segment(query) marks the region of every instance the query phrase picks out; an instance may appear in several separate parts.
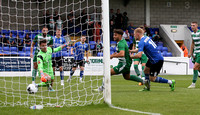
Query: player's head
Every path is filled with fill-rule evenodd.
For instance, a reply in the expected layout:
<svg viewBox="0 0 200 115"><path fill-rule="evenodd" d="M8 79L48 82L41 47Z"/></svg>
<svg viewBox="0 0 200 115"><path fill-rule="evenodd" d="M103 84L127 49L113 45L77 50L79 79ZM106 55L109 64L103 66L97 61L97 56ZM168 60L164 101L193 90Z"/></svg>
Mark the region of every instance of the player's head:
<svg viewBox="0 0 200 115"><path fill-rule="evenodd" d="M121 40L122 38L123 32L124 34L123 30L119 29L115 29L114 32L114 36L113 34L114 41L118 41L117 42Z"/></svg>
<svg viewBox="0 0 200 115"><path fill-rule="evenodd" d="M81 42L84 43L85 43L86 39L86 36L81 36Z"/></svg>
<svg viewBox="0 0 200 115"><path fill-rule="evenodd" d="M56 32L56 37L60 38L61 36L61 29L57 29Z"/></svg>
<svg viewBox="0 0 200 115"><path fill-rule="evenodd" d="M48 29L45 25L42 30L42 33L45 38L48 32Z"/></svg>
<svg viewBox="0 0 200 115"><path fill-rule="evenodd" d="M39 43L41 51L43 52L47 52L47 40L45 39L41 39Z"/></svg>
<svg viewBox="0 0 200 115"><path fill-rule="evenodd" d="M134 38L137 40L141 40L139 39L143 36L144 32L143 29L139 28L138 28L134 30Z"/></svg>
<svg viewBox="0 0 200 115"><path fill-rule="evenodd" d="M196 22L191 22L191 27L192 31L195 31L196 32L198 28L198 23Z"/></svg>

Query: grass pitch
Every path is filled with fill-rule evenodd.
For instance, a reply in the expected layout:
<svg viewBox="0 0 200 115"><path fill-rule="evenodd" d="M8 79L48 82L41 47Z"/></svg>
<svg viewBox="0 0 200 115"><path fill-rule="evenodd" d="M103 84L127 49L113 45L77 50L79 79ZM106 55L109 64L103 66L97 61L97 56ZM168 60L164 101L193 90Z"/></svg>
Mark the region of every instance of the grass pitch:
<svg viewBox="0 0 200 115"><path fill-rule="evenodd" d="M170 88L168 84L154 83L151 82L151 91L147 92L140 92L138 91L144 87L142 86L138 86L138 83L130 81L124 80L122 76L112 76L111 87L112 87L111 91L112 99L112 104L119 107L124 108L146 112L159 113L165 115L195 115L200 114L199 103L200 103L199 99L200 89L199 81L197 81L195 90L186 88L191 84L192 80L192 75L166 75L164 76L160 76L169 79L175 79L176 81L175 92L170 91ZM32 110L25 106L18 106L16 105L13 107L0 107L1 115L11 115L16 114L14 115L21 114L19 115L26 114L52 114L61 115L65 114L82 115L115 115L138 115L139 113L128 112L111 108L106 104L104 104L102 99L99 104L95 105L96 104L90 104L86 106L79 106L58 108L52 107L45 107L41 110ZM1 106L3 101L12 102L13 98L17 98L13 101L27 101L28 99L32 99L31 97L19 100L17 97L13 97L12 93L5 96L3 92L7 91L8 92L16 88L20 89L21 96L27 97L27 92L22 90L26 88L26 84L17 85L19 78L0 78L0 102ZM63 90L67 92L69 90L67 85L70 84L64 83L66 88L61 91L53 92L43 92L42 95L49 96L54 96L65 95L65 99L68 99L68 94L63 92ZM88 93L88 95L92 94L87 99L84 95L85 91L78 93L83 97L78 100L81 102L86 99L89 100L94 95L94 100L101 97L102 93ZM84 87L87 87L88 92L90 92L91 89L89 84L93 83L92 87L97 87L97 81L93 80L94 81L84 85ZM31 78L20 78L20 82L27 81L31 83ZM57 86L57 89L61 89L59 83L54 85ZM14 81L13 82L11 87L11 82L4 82L10 79L10 80ZM77 89L76 85L72 87L71 86L71 90ZM75 99L77 96L77 92L76 91L73 95ZM63 100L55 99L55 101L61 102ZM73 82L74 83L78 81L75 78ZM13 93L19 94L19 90ZM39 100L40 96L36 96L37 100ZM44 102L50 102L47 98ZM46 90L45 88L41 88L40 90ZM37 94L37 95L41 95L41 92ZM100 79L99 77L94 79ZM64 98L63 96L59 98ZM34 102L29 102L30 104ZM57 79L59 80L59 76ZM99 85L102 83L98 83ZM54 100L50 101L54 102Z"/></svg>

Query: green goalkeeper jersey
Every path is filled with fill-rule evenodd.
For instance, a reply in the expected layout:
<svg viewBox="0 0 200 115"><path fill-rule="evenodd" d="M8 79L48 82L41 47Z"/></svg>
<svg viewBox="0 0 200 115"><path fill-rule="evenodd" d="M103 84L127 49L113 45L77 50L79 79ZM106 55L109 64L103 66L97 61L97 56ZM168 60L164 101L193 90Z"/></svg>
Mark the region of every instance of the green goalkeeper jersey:
<svg viewBox="0 0 200 115"><path fill-rule="evenodd" d="M194 42L194 55L198 54L199 52L200 54L200 31L199 29L196 33L192 32L191 35Z"/></svg>
<svg viewBox="0 0 200 115"><path fill-rule="evenodd" d="M47 52L42 52L41 49L37 55L37 59L38 69L39 71L43 70L44 73L46 73L52 77L53 75L52 60L52 53L55 52L61 51L62 48L60 47L62 46L55 48L54 49L50 47L47 47Z"/></svg>
<svg viewBox="0 0 200 115"><path fill-rule="evenodd" d="M130 57L129 53L129 49L127 43L125 39L120 40L117 44L117 50L118 54L121 50L125 51L125 56L120 58L117 59L119 59L119 63L122 62L120 63L125 63L127 65L131 65L132 63L132 59Z"/></svg>
<svg viewBox="0 0 200 115"><path fill-rule="evenodd" d="M46 39L47 41L47 45L50 46L48 45L53 45L53 38L49 35L47 33L46 37L43 37L43 34L41 33L37 35L36 35L34 39L33 38L33 42L37 43L36 44L36 48L35 53L37 54L39 51L40 50L39 45L39 41L42 39Z"/></svg>

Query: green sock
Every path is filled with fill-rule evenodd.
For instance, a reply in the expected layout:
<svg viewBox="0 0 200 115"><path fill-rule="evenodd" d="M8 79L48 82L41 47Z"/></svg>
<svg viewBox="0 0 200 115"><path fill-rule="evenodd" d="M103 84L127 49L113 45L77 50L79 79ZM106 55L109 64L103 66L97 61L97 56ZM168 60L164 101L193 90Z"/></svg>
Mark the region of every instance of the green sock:
<svg viewBox="0 0 200 115"><path fill-rule="evenodd" d="M38 87L46 87L48 85L44 82L42 82L38 84Z"/></svg>
<svg viewBox="0 0 200 115"><path fill-rule="evenodd" d="M145 66L142 66L142 77L146 77L145 76L144 70Z"/></svg>
<svg viewBox="0 0 200 115"><path fill-rule="evenodd" d="M32 81L35 81L37 73L37 69L33 69L32 74Z"/></svg>
<svg viewBox="0 0 200 115"><path fill-rule="evenodd" d="M143 82L144 81L140 78L134 75L130 75L130 80L139 82Z"/></svg>
<svg viewBox="0 0 200 115"><path fill-rule="evenodd" d="M191 82L195 83L196 83L196 82L198 75L198 70L193 70L193 81Z"/></svg>
<svg viewBox="0 0 200 115"><path fill-rule="evenodd" d="M140 74L138 67L138 65L134 65L135 73L136 71L137 76L141 75Z"/></svg>

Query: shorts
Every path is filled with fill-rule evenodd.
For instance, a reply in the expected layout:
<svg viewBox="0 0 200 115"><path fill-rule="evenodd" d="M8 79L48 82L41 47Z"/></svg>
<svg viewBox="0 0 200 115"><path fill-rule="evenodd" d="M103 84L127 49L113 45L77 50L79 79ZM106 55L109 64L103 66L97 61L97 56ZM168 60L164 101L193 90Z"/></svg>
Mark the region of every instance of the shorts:
<svg viewBox="0 0 200 115"><path fill-rule="evenodd" d="M148 60L146 64L147 65L145 66L150 68L150 76L157 76L160 72L161 69L163 65L163 60L159 60L157 63L153 64L149 61L151 60Z"/></svg>
<svg viewBox="0 0 200 115"><path fill-rule="evenodd" d="M130 73L130 69L131 65L129 65L119 62L118 65L113 68L116 74L121 74L119 73L128 74Z"/></svg>
<svg viewBox="0 0 200 115"><path fill-rule="evenodd" d="M147 63L147 56L144 54L143 53L141 58L134 59L134 61L137 61L143 63Z"/></svg>
<svg viewBox="0 0 200 115"><path fill-rule="evenodd" d="M85 65L84 60L74 60L73 66L71 67L78 67L78 64L80 68L80 66L84 67Z"/></svg>
<svg viewBox="0 0 200 115"><path fill-rule="evenodd" d="M63 57L55 57L53 58L52 59L52 67L56 67L56 62L58 65L58 67L63 66Z"/></svg>
<svg viewBox="0 0 200 115"><path fill-rule="evenodd" d="M195 58L195 62L200 64L200 53L196 54Z"/></svg>

